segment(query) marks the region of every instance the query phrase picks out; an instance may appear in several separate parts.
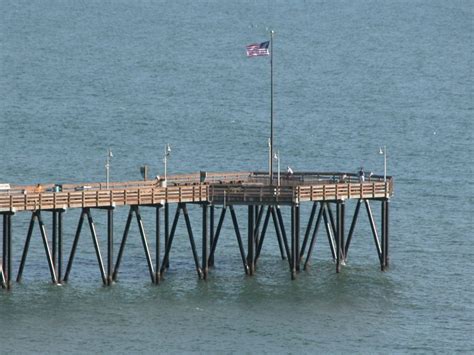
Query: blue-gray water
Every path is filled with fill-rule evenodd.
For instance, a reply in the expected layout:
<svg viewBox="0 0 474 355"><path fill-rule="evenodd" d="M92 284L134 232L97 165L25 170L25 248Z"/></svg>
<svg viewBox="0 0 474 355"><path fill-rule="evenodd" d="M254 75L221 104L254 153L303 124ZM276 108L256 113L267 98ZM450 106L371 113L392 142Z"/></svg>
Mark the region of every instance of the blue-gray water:
<svg viewBox="0 0 474 355"><path fill-rule="evenodd" d="M291 282L285 261L281 261L272 228L267 239L256 277L244 276L234 235L228 220L216 256L216 265L207 282L197 280L184 226L180 224L166 280L158 287L150 285L137 228L133 225L120 274L120 282L108 289L102 286L88 230L84 230L68 286L50 286L46 261L37 228L28 258L23 282L8 293L0 290L0 352L179 352L392 353L473 352L473 264L473 3L469 1L147 1L0 1L0 182L20 183L104 181L104 166L107 147L113 150L112 181L140 179L139 166L147 162L153 174L162 173L162 150L168 141L173 149L169 164L170 173L180 172L266 169L269 116L269 58L245 58L245 45L268 38L266 27L276 30L274 46L276 143L285 169L288 164L295 170L354 171L360 166L382 174L384 161L377 151L380 145L388 146L388 172L395 177L395 195L391 203L391 265L388 272L381 273L366 217L362 216L352 243L347 266L337 275L324 237L317 242L312 268ZM13 219L14 266L16 271L27 230L28 215L20 212ZM69 210L65 216L65 255L69 254L79 211ZM127 209L118 207L115 218L116 250L125 224ZM105 247L105 212L94 211L101 244ZM199 207L190 208L196 237L200 244ZM143 211L148 236L154 236L153 212ZM244 209L237 211L245 226ZM302 221L309 217L305 206Z"/></svg>

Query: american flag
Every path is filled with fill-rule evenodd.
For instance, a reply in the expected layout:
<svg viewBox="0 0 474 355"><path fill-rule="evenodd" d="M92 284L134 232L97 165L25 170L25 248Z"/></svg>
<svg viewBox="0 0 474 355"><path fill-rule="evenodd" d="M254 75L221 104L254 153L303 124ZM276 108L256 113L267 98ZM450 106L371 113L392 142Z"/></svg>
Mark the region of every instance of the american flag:
<svg viewBox="0 0 474 355"><path fill-rule="evenodd" d="M267 56L270 54L269 49L270 41L266 41L259 44L257 43L251 44L247 46L246 47L247 57L263 56Z"/></svg>

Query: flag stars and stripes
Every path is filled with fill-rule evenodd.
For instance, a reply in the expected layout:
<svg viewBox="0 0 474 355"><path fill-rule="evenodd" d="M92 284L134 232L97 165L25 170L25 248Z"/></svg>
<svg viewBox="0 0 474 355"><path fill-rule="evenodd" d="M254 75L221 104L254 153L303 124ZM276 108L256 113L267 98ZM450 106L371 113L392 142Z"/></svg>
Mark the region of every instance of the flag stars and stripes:
<svg viewBox="0 0 474 355"><path fill-rule="evenodd" d="M267 42L257 43L251 44L246 46L247 57L266 56L270 55L269 49L270 41L265 41Z"/></svg>

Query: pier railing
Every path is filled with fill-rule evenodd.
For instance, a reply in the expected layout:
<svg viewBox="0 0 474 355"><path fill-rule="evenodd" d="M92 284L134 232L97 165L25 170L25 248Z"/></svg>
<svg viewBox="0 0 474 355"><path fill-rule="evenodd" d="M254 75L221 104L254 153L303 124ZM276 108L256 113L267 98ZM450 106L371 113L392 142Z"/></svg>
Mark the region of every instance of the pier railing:
<svg viewBox="0 0 474 355"><path fill-rule="evenodd" d="M15 194L0 194L0 211L48 210L72 208L103 207L126 205L151 205L168 203L189 202L206 202L208 198L207 195L207 186L203 185L193 185L191 186L181 186L162 188L151 188L147 187L137 188L98 190L71 191Z"/></svg>
<svg viewBox="0 0 474 355"><path fill-rule="evenodd" d="M0 193L0 211L23 211L48 210L72 208L103 207L126 205L152 205L168 203L200 203L225 204L292 204L307 201L321 201L342 200L354 198L363 199L389 198L393 193L393 180L389 177L386 182L375 179L371 181L358 181L346 174L302 174L296 177L303 180L297 183L292 178L286 178L281 185L268 185L268 176L265 184L264 177L247 173L214 175L211 182L197 183L194 175L174 177L168 181L180 181L180 185L161 187L155 182L128 182L111 184L109 189L103 189L102 184L74 185L63 185L61 191L53 192L49 191L35 192L35 186L27 186L20 189L14 188L9 191ZM83 189L78 192L78 186Z"/></svg>

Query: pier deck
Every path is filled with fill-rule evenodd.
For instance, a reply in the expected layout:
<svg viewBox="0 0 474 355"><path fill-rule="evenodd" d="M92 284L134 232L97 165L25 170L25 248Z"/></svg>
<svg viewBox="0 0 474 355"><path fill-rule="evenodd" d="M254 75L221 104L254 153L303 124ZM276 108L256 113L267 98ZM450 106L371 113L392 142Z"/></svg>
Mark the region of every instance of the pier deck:
<svg viewBox="0 0 474 355"><path fill-rule="evenodd" d="M292 279L296 277L305 254L304 269L309 265L317 234L320 229L325 229L336 271L340 271L346 260L361 206L365 205L381 269L385 270L388 266L389 220L389 201L393 194L393 178L376 175L361 179L358 174L305 172L275 175L271 181L267 172L200 173L169 176L165 182L161 179L110 183L18 185L3 184L0 193L0 214L3 220L2 257L0 268L0 284L8 290L12 284L12 217L17 213L32 213L16 280L20 283L33 233L34 225L38 223L53 284L68 282L83 224L88 223L103 283L109 285L116 281L131 223L136 217L151 280L155 284L159 284L168 268L173 241L180 216L184 217L197 273L200 278L206 279L210 268L214 263L214 257L226 211L230 213L245 273L253 276L268 227L273 223L282 259L288 260ZM80 209L81 213L66 268L63 274L63 213L68 209ZM186 204L199 204L202 208L202 256L199 258ZM114 261L114 240L113 211L120 206L129 206L129 213L117 256ZM155 229L155 262L150 251L140 211L141 206L156 208ZM103 259L92 213L93 209L107 211L107 254ZM245 205L248 209L247 248L246 253L235 209L236 205ZM312 208L304 235L303 242L300 247L300 207L301 203L312 203ZM345 200L357 200L347 237L345 230L346 209ZM378 228L373 215L370 201L381 201L381 224ZM42 212L52 214L52 241L48 238ZM290 224L282 217L281 208L291 208ZM164 224L164 254L160 248L161 224ZM215 227L215 206L221 206L218 222ZM171 224L170 211L172 205L176 205L174 217Z"/></svg>

